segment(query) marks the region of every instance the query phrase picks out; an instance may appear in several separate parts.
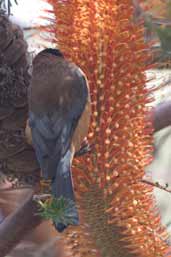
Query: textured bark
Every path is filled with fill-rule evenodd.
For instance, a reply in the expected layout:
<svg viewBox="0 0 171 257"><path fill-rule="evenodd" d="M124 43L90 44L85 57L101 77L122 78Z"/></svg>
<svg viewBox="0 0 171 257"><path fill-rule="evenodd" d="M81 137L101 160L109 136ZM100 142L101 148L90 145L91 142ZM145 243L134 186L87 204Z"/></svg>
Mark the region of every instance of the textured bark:
<svg viewBox="0 0 171 257"><path fill-rule="evenodd" d="M25 235L36 227L41 223L41 219L39 215L35 215L38 211L38 207L36 203L33 199L33 190L28 190L28 193L25 199L21 204L21 205L16 208L15 212L12 213L1 223L0 228L0 257L3 257L7 255L20 240L22 240L24 236Z"/></svg>
<svg viewBox="0 0 171 257"><path fill-rule="evenodd" d="M23 185L30 185L34 187L35 184L39 182L40 176L39 167L33 148L28 145L25 139L25 134L24 132L28 116L27 93L27 89L30 81L28 56L27 49L27 44L23 37L23 33L20 27L12 23L4 13L0 12L0 172L1 170L0 176L1 188L3 188L3 182L4 176L9 180L15 181L15 187L19 187ZM0 209L4 210L8 209L8 215L0 226L0 256L5 256L23 237L27 235L29 231L36 227L41 221L39 217L34 215L37 210L37 205L32 200L33 191L31 189L25 197L21 199L21 203L13 208L12 204L6 201L13 199L13 196L5 195L3 191L0 191ZM11 211L9 211L9 206L11 206ZM10 183L8 185L10 188Z"/></svg>
<svg viewBox="0 0 171 257"><path fill-rule="evenodd" d="M26 124L28 110L27 99L27 90L30 79L29 70L29 65L27 57L27 44L23 37L23 33L20 27L12 23L4 13L0 13L0 86L0 163L1 171L6 175L12 177L12 180L18 178L19 184L29 184L34 185L39 179L39 166L37 162L35 154L32 148L26 143L24 131Z"/></svg>

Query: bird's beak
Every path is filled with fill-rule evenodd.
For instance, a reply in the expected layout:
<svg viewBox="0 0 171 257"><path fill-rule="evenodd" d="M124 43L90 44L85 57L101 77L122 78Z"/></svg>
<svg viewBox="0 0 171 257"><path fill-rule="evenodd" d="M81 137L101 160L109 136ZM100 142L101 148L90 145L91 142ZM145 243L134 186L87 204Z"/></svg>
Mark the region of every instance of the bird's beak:
<svg viewBox="0 0 171 257"><path fill-rule="evenodd" d="M25 134L26 142L30 145L32 145L32 139L31 128L30 128L28 120L27 119L25 130Z"/></svg>

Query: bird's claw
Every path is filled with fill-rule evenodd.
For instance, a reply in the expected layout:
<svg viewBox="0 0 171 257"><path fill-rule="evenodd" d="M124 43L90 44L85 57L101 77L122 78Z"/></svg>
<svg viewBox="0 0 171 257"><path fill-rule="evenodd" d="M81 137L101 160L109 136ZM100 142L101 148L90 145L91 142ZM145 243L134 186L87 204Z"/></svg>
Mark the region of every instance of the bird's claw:
<svg viewBox="0 0 171 257"><path fill-rule="evenodd" d="M89 144L87 140L83 143L83 144L79 150L79 152L78 150L75 154L75 157L78 157L91 152L92 148L90 144Z"/></svg>

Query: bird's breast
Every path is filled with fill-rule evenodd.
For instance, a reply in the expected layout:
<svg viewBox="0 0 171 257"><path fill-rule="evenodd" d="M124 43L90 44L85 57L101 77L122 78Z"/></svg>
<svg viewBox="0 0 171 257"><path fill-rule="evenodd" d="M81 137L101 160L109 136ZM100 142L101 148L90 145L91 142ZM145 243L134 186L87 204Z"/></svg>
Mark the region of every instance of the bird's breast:
<svg viewBox="0 0 171 257"><path fill-rule="evenodd" d="M78 124L75 130L72 140L72 145L74 148L75 152L79 151L82 143L85 138L87 135L89 128L91 113L91 103L89 98L86 104L85 108L78 122Z"/></svg>

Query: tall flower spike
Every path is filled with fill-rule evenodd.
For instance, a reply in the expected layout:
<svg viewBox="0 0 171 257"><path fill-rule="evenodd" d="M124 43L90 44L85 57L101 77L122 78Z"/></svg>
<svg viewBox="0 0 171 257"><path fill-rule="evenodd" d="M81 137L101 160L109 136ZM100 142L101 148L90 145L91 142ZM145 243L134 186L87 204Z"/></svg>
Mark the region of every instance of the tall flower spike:
<svg viewBox="0 0 171 257"><path fill-rule="evenodd" d="M143 28L137 24L134 24L132 19L133 11L132 0L70 0L66 1L46 0L53 6L54 20L54 26L49 30L55 34L53 40L70 60L79 65L87 75L90 85L92 101L92 116L89 139L94 146L93 153L74 161L74 182L79 199L84 221L89 225L90 239L93 238L102 257L162 257L167 249L165 229L160 224L160 220L152 199L152 190L148 185L144 185L141 180L144 175L144 169L151 159L152 145L152 136L146 128L152 126L146 122L147 104L151 102L149 95L150 91L146 87L146 78L145 74L148 57L143 38ZM91 246L88 242L87 247ZM70 245L72 250L72 241Z"/></svg>

